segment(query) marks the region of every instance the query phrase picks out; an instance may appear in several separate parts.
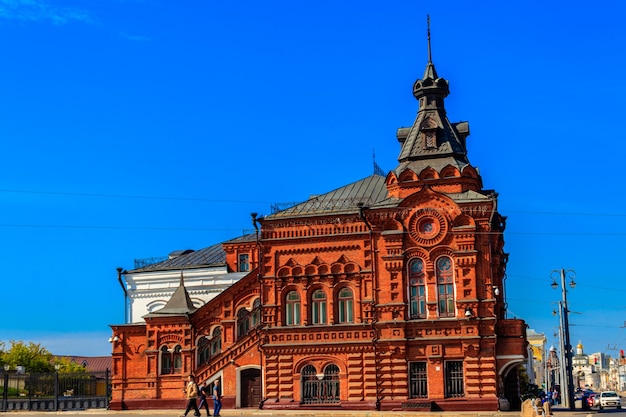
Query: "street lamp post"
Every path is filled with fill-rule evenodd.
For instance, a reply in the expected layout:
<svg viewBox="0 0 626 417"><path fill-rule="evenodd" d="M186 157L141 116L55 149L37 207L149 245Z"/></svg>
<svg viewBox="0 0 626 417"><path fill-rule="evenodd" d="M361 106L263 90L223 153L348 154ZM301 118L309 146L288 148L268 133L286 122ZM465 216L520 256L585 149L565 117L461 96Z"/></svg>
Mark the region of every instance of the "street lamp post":
<svg viewBox="0 0 626 417"><path fill-rule="evenodd" d="M55 368L54 389L54 410L58 412L59 406L58 408L59 388L59 374L60 364L55 364Z"/></svg>
<svg viewBox="0 0 626 417"><path fill-rule="evenodd" d="M574 398L572 366L572 349L570 341L568 314L569 311L567 301L566 277L570 277L570 287L575 289L575 271L561 269L552 271L551 276L553 280L551 287L556 290L559 286L556 279L557 274L559 276L562 293L562 319L563 325L561 331L564 338L564 363L561 365L564 367L566 379L565 382L566 404L571 410L575 410Z"/></svg>
<svg viewBox="0 0 626 417"><path fill-rule="evenodd" d="M9 375L10 365L5 363L4 368L4 376L3 397L3 411L7 412L8 402L8 395Z"/></svg>

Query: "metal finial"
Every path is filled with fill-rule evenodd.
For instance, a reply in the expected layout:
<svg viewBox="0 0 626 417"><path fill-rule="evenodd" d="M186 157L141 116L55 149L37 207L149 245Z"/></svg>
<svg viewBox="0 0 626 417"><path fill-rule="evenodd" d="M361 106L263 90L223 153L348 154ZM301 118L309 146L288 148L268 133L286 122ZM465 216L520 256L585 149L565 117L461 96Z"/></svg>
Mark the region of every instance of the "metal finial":
<svg viewBox="0 0 626 417"><path fill-rule="evenodd" d="M428 62L432 62L431 51L431 46L430 27L430 17L431 16L427 15L427 32L428 52Z"/></svg>

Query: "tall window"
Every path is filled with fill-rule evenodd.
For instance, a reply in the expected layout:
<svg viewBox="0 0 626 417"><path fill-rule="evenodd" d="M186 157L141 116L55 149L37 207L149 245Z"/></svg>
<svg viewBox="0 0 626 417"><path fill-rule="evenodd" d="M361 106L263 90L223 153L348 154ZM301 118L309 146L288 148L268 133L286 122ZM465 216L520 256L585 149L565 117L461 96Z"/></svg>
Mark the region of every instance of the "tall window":
<svg viewBox="0 0 626 417"><path fill-rule="evenodd" d="M237 314L237 337L239 338L245 336L249 332L250 328L250 324L251 314L245 308L241 308Z"/></svg>
<svg viewBox="0 0 626 417"><path fill-rule="evenodd" d="M211 334L210 347L210 352L211 356L221 353L222 343L222 331L220 327L216 327L218 328L215 328L212 335Z"/></svg>
<svg viewBox="0 0 626 417"><path fill-rule="evenodd" d="M197 347L197 366L201 365L208 362L210 357L210 342L207 336L201 336L198 342Z"/></svg>
<svg viewBox="0 0 626 417"><path fill-rule="evenodd" d="M463 365L463 361L445 361L445 397L464 397L464 384Z"/></svg>
<svg viewBox="0 0 626 417"><path fill-rule="evenodd" d="M245 253L246 254L239 254L238 259L239 260L238 265L238 271L241 272L245 272L249 271L250 267L249 260L249 254Z"/></svg>
<svg viewBox="0 0 626 417"><path fill-rule="evenodd" d="M439 317L455 317L455 301L454 296L453 273L452 262L449 257L442 257L437 260L436 267L437 285L438 289L439 307Z"/></svg>
<svg viewBox="0 0 626 417"><path fill-rule="evenodd" d="M178 345L174 348L173 357L173 363L174 373L182 373L182 349L180 345Z"/></svg>
<svg viewBox="0 0 626 417"><path fill-rule="evenodd" d="M312 299L311 324L323 324L327 323L326 299L326 295L324 291L318 288L312 295Z"/></svg>
<svg viewBox="0 0 626 417"><path fill-rule="evenodd" d="M338 323L354 323L354 302L353 293L351 289L346 286L339 291L338 296Z"/></svg>
<svg viewBox="0 0 626 417"><path fill-rule="evenodd" d="M428 398L427 379L426 362L411 362L409 365L409 398Z"/></svg>
<svg viewBox="0 0 626 417"><path fill-rule="evenodd" d="M291 291L286 295L285 312L285 325L300 325L301 321L300 308L301 310L300 301L300 297L297 291Z"/></svg>
<svg viewBox="0 0 626 417"><path fill-rule="evenodd" d="M253 305L253 309L251 315L251 325L253 328L260 324L261 314L261 306L260 299L258 298L254 301Z"/></svg>
<svg viewBox="0 0 626 417"><path fill-rule="evenodd" d="M418 318L426 318L426 303L425 286L424 265L422 259L412 259L409 264L409 298L410 304L409 313L411 319Z"/></svg>

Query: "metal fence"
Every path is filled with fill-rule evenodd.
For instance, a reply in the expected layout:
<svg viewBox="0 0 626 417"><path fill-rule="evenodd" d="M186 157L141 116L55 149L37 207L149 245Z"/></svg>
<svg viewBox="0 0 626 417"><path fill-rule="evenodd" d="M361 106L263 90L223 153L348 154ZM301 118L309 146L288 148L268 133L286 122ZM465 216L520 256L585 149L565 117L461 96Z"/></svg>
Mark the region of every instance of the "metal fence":
<svg viewBox="0 0 626 417"><path fill-rule="evenodd" d="M47 373L43 374L27 373L3 372L1 381L0 390L2 401L0 405L0 411L37 410L45 411L74 410L94 408L108 408L110 392L110 374L108 370L104 372L78 373Z"/></svg>

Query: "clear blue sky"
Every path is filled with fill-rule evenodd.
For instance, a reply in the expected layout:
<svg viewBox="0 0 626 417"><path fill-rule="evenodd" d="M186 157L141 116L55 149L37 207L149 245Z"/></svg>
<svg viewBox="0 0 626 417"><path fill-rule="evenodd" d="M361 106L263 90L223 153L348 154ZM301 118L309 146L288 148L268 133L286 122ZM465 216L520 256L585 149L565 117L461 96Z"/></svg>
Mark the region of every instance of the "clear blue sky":
<svg viewBox="0 0 626 417"><path fill-rule="evenodd" d="M510 317L520 317L554 344L557 320L551 313L561 293L550 288L550 271L563 268L576 270L577 287L569 292L571 315L573 345L582 340L586 353L626 348L626 274L621 266L626 232L623 138L626 54L625 5L620 1L597 0L592 7L541 1L275 1L188 1L184 6L164 0L0 0L0 143L0 200L1 278L0 339L40 342L55 354L109 355L109 325L123 322L123 295L116 276L116 267L132 269L134 259L165 255L176 249L198 249L234 237L251 228L249 212L268 214L272 203L297 202L371 175L373 150L385 172L395 168L400 148L394 134L398 127L412 125L417 109L411 86L423 73L426 62L426 14L431 14L432 54L439 75L450 81L451 96L445 101L450 121L470 121L469 159L481 172L485 187L499 192L499 211L508 217L505 250L510 253L506 291Z"/></svg>

